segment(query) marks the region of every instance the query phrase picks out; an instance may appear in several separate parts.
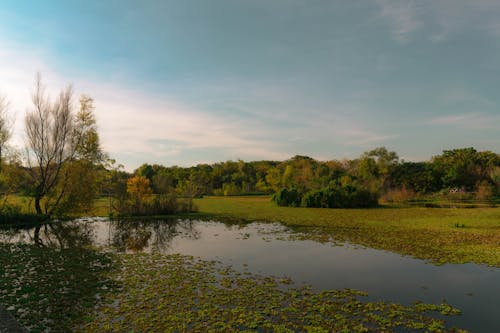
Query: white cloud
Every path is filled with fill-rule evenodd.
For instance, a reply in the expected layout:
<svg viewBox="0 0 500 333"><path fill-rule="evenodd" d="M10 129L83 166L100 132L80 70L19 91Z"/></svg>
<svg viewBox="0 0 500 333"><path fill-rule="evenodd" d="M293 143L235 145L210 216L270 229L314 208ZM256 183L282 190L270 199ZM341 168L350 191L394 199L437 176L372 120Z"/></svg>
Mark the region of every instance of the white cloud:
<svg viewBox="0 0 500 333"><path fill-rule="evenodd" d="M353 129L348 129L343 132L350 138L348 142L352 145L363 146L371 146L379 144L398 137L398 135L388 135L376 133L372 131L366 129L360 128L351 128Z"/></svg>
<svg viewBox="0 0 500 333"><path fill-rule="evenodd" d="M459 114L441 116L430 119L427 123L431 125L452 126L468 130L479 130L496 129L500 128L500 116L494 115L490 115L479 113L465 113Z"/></svg>
<svg viewBox="0 0 500 333"><path fill-rule="evenodd" d="M432 14L432 20L440 29L431 33L430 40L437 43L447 40L450 36L459 34L463 31L473 29L481 31L486 34L498 35L500 30L498 30L500 22L498 12L500 9L500 2L496 0L477 0L473 1L465 0L442 0L438 1L432 1L427 4L429 8L428 12Z"/></svg>
<svg viewBox="0 0 500 333"><path fill-rule="evenodd" d="M380 15L388 19L392 27L392 32L393 38L402 43L405 43L409 41L411 33L419 29L423 24L419 17L419 8L414 1L384 0L377 0L376 2L380 8Z"/></svg>
<svg viewBox="0 0 500 333"><path fill-rule="evenodd" d="M421 1L377 0L376 2L380 10L380 16L387 19L392 28L391 32L394 39L404 44L410 41L412 33L425 28L429 40L435 43L440 43L465 30L475 29L487 34L500 35L500 20L498 14L498 10L500 10L500 2L496 0L477 0L473 1L465 0L443 0Z"/></svg>
<svg viewBox="0 0 500 333"><path fill-rule="evenodd" d="M134 167L144 162L148 162L146 158L155 158L155 162L161 162L162 157L178 155L182 150L212 148L236 152L243 158L253 157L267 159L284 158L285 154L274 149L274 143L256 138L251 129L242 122L228 122L224 117L205 113L187 106L168 96L157 96L137 90L96 81L75 79L72 83L77 94L86 93L94 98L96 108L95 112L104 148L111 154L126 154L134 156L135 164L126 167ZM16 120L14 131L13 144L20 149L24 143L24 115L31 106L30 93L36 72L41 72L49 94L54 97L60 88L68 84L48 63L46 54L4 40L0 38L0 93L8 98L11 105L10 111ZM154 144L153 142L170 141L176 142L175 146Z"/></svg>

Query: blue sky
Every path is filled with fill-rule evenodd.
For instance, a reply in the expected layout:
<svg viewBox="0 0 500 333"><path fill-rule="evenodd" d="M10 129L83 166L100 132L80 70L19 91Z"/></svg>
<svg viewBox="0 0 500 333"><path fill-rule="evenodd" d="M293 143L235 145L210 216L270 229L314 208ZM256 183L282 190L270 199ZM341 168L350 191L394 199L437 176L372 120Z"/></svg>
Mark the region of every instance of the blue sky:
<svg viewBox="0 0 500 333"><path fill-rule="evenodd" d="M14 143L21 147L23 140L24 113L30 108L30 92L35 72L40 71L53 94L70 82L78 93L86 93L94 97L102 142L107 152L131 170L144 162L184 165L241 158L245 160L284 159L300 153L324 160L356 157L366 150L381 146L397 151L405 160L424 160L446 149L473 146L481 150L500 150L500 1L292 1L236 1L232 0L190 1L5 1L0 2L0 92L11 100L11 111L16 118Z"/></svg>

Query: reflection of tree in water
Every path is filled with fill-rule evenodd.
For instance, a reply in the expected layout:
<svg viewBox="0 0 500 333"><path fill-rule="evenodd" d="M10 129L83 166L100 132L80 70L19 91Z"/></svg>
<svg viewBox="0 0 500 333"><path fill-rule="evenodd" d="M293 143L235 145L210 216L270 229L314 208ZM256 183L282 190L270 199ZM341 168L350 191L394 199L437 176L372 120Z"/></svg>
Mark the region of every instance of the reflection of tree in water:
<svg viewBox="0 0 500 333"><path fill-rule="evenodd" d="M126 250L139 251L143 250L145 246L146 247L151 236L151 232L141 225L142 222L138 221L128 220L123 220L119 221L110 221L113 232L110 240L112 245L120 252L125 252Z"/></svg>
<svg viewBox="0 0 500 333"><path fill-rule="evenodd" d="M91 225L87 223L69 222L55 222L51 223L40 225L35 228L33 232L33 236L29 235L37 246L54 247L62 249L82 247L88 246L92 244L93 234L93 229Z"/></svg>
<svg viewBox="0 0 500 333"><path fill-rule="evenodd" d="M117 220L111 222L113 231L110 241L115 248L119 251L133 251L135 252L147 250L148 246L150 251L164 253L170 251L172 240L178 236L185 238L198 239L200 234L195 227L193 221L183 220L153 220L149 221L129 220Z"/></svg>

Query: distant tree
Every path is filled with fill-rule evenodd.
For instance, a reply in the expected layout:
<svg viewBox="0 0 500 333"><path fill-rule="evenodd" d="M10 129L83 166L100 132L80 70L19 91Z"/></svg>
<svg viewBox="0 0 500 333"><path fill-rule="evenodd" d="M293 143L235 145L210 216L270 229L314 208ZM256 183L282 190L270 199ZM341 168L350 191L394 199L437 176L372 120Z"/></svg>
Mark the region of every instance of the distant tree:
<svg viewBox="0 0 500 333"><path fill-rule="evenodd" d="M127 192L129 195L138 212L142 212L142 207L145 205L146 201L152 193L150 185L150 181L146 177L142 176L134 176L127 181Z"/></svg>
<svg viewBox="0 0 500 333"><path fill-rule="evenodd" d="M370 157L375 159L378 169L379 174L388 174L391 167L397 165L399 160L398 154L393 151L388 151L386 147L379 147L374 149L363 154L363 157Z"/></svg>
<svg viewBox="0 0 500 333"><path fill-rule="evenodd" d="M145 177L151 181L152 181L155 174L155 170L153 168L150 164L144 163L146 164L142 164L134 173L141 176Z"/></svg>
<svg viewBox="0 0 500 333"><path fill-rule="evenodd" d="M93 98L87 95L82 95L79 100L80 108L74 118L73 131L71 138L75 153L75 158L81 160L85 160L93 164L100 164L108 159L107 155L103 151L100 142L100 138L97 130L97 126L94 111L95 110Z"/></svg>
<svg viewBox="0 0 500 333"><path fill-rule="evenodd" d="M12 120L8 115L9 103L4 96L0 95L0 172L2 167L5 151L6 146L11 137L12 133Z"/></svg>
<svg viewBox="0 0 500 333"><path fill-rule="evenodd" d="M432 162L435 168L441 175L442 181L444 186L449 188L454 187L463 188L469 191L473 190L477 184L485 180L490 180L491 171L500 165L500 159L498 155L489 151L481 152L476 151L473 147L448 150L444 150L442 154L433 158Z"/></svg>
<svg viewBox="0 0 500 333"><path fill-rule="evenodd" d="M357 177L361 186L372 192L376 192L380 193L387 189L389 185L388 181L388 177L391 171L398 163L399 158L396 152L389 151L384 147L380 147L364 153L363 153L360 158L351 162L350 165L352 174Z"/></svg>
<svg viewBox="0 0 500 333"><path fill-rule="evenodd" d="M423 194L439 191L442 186L442 182L440 174L436 171L431 163L427 162L403 162L391 169L389 176L390 188L405 188L412 191Z"/></svg>
<svg viewBox="0 0 500 333"><path fill-rule="evenodd" d="M154 193L160 194L164 194L170 192L175 186L175 180L173 175L170 171L170 170L166 168L162 168L156 172L152 179L152 185Z"/></svg>
<svg viewBox="0 0 500 333"><path fill-rule="evenodd" d="M500 196L500 166L497 166L490 171L490 178L492 181L494 185L494 191L497 196Z"/></svg>
<svg viewBox="0 0 500 333"><path fill-rule="evenodd" d="M279 168L277 167L273 167L268 170L266 177L265 175L265 179L268 185L276 192L280 190L282 185L281 178L281 172Z"/></svg>

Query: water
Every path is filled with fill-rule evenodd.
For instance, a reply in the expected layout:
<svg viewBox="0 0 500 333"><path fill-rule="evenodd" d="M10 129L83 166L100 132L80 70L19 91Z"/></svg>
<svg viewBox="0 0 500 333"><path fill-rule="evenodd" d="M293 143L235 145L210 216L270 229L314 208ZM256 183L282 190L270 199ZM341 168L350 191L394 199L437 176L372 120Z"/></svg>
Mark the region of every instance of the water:
<svg viewBox="0 0 500 333"><path fill-rule="evenodd" d="M448 318L451 325L477 332L500 332L500 269L472 264L434 266L424 261L384 251L358 247L351 244L337 245L330 241L322 242L313 239L326 239L315 231L308 233L294 231L279 224L253 223L245 225L234 225L213 221L192 221L186 220L164 221L126 221L88 220L82 219L72 222L42 227L37 236L34 229L0 232L0 241L18 242L35 242L63 247L86 245L90 244L121 252L146 252L179 253L196 256L209 260L219 260L239 269L244 266L254 273L289 277L299 284L304 283L311 284L316 290L351 288L368 292L370 300L386 300L408 304L417 300L430 303L438 303L444 300L464 312L461 316Z"/></svg>

